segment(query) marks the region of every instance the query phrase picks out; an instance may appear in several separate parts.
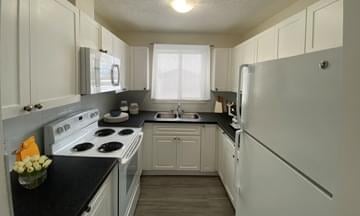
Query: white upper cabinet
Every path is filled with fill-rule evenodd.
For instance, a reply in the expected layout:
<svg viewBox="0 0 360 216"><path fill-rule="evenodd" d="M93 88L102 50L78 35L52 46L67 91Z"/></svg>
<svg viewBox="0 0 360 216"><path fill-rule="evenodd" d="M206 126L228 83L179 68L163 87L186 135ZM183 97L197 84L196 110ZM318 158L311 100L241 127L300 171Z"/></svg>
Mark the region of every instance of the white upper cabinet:
<svg viewBox="0 0 360 216"><path fill-rule="evenodd" d="M113 53L113 40L114 36L112 32L111 32L107 29L105 27L101 27L101 47L100 49L104 52L105 52L110 55L114 54Z"/></svg>
<svg viewBox="0 0 360 216"><path fill-rule="evenodd" d="M1 94L2 116L3 119L10 118L25 113L23 109L24 106L30 105L30 72L29 68L30 64L30 59L28 54L29 50L29 28L28 24L29 14L29 1L2 0L1 5L1 33L0 46L2 47L0 51Z"/></svg>
<svg viewBox="0 0 360 216"><path fill-rule="evenodd" d="M149 76L149 48L147 47L131 47L130 57L131 61L130 67L131 65L131 90L149 90L150 88L149 83L150 85Z"/></svg>
<svg viewBox="0 0 360 216"><path fill-rule="evenodd" d="M79 14L78 9L66 0L33 0L31 3L30 17L31 39L30 43L31 69L31 101L36 109L36 106L48 108L79 101L80 99L78 87L78 56L79 52L78 41L79 31L78 33Z"/></svg>
<svg viewBox="0 0 360 216"><path fill-rule="evenodd" d="M337 47L342 46L343 42L343 0L322 0L307 8L307 24L306 51L310 52L333 48Z"/></svg>
<svg viewBox="0 0 360 216"><path fill-rule="evenodd" d="M95 20L94 20L85 13L81 11L80 12L80 47L87 47L99 50L100 48L101 24L100 26Z"/></svg>
<svg viewBox="0 0 360 216"><path fill-rule="evenodd" d="M78 62L79 12L72 4L64 0L47 0L17 1L7 0L2 2L1 20L2 28L7 30L1 32L1 45L6 48L1 50L1 66L2 110L4 119L14 117L37 110L50 108L80 101L78 86Z"/></svg>
<svg viewBox="0 0 360 216"><path fill-rule="evenodd" d="M237 92L238 88L239 78L239 69L241 64L241 45L238 45L232 49L231 59L231 63L232 67L231 68L232 70L230 74L231 90L233 92Z"/></svg>
<svg viewBox="0 0 360 216"><path fill-rule="evenodd" d="M256 62L262 62L276 59L277 57L277 38L276 31L275 27L273 27L269 29L256 36L257 41L257 45Z"/></svg>
<svg viewBox="0 0 360 216"><path fill-rule="evenodd" d="M212 52L212 60L211 75L212 79L211 84L211 90L214 91L231 91L230 79L231 65L231 49L227 48L214 48Z"/></svg>
<svg viewBox="0 0 360 216"><path fill-rule="evenodd" d="M305 53L305 46L306 24L306 10L304 10L299 13L283 21L276 26L276 32L278 41L277 42L277 52L278 50L277 57L282 58L300 55Z"/></svg>
<svg viewBox="0 0 360 216"><path fill-rule="evenodd" d="M112 40L113 44L112 49L113 54L112 55L120 59L120 78L121 86L123 91L128 90L129 86L130 73L129 60L129 47L125 42L118 38L114 36Z"/></svg>
<svg viewBox="0 0 360 216"><path fill-rule="evenodd" d="M256 62L257 50L257 39L255 38L253 38L246 41L240 45L240 65L245 64L253 64Z"/></svg>

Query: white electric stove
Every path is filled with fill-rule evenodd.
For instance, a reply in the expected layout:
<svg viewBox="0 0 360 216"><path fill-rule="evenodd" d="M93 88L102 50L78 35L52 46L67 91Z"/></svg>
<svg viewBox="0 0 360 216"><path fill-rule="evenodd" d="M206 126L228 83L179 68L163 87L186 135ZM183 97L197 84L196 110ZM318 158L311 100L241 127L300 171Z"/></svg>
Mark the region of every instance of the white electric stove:
<svg viewBox="0 0 360 216"><path fill-rule="evenodd" d="M119 195L119 209L118 207L119 216L129 216L133 214L140 191L140 176L142 171L141 160L141 150L143 135L141 128L109 127L99 127L98 122L100 115L98 109L91 109L75 113L46 125L44 129L45 147L46 154L53 155L88 157L106 157L117 158L119 161L119 177L118 181Z"/></svg>

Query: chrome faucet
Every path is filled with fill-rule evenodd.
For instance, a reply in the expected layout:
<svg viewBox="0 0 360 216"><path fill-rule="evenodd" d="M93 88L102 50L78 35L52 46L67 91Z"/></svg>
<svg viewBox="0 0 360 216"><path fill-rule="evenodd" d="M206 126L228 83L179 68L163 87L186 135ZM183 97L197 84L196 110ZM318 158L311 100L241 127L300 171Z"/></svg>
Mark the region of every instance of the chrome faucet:
<svg viewBox="0 0 360 216"><path fill-rule="evenodd" d="M184 111L181 109L181 103L178 103L177 108L176 110L179 115L183 114Z"/></svg>

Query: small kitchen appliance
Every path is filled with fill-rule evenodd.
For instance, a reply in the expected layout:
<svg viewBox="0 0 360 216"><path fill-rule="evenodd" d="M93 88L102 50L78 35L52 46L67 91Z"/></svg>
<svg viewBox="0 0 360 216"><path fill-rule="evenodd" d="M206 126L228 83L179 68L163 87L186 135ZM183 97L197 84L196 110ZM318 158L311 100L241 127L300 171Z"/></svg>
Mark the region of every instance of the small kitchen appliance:
<svg viewBox="0 0 360 216"><path fill-rule="evenodd" d="M93 94L105 92L114 91L118 92L122 91L121 80L121 69L120 71L121 64L121 60L117 58L107 54L94 49L82 47L80 50L80 54L81 90L81 94Z"/></svg>

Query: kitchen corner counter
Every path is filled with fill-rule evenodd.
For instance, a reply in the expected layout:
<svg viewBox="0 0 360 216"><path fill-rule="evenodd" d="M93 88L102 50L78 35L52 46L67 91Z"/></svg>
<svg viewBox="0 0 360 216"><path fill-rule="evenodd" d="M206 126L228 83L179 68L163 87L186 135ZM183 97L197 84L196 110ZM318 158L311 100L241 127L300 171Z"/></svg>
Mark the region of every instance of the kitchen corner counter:
<svg viewBox="0 0 360 216"><path fill-rule="evenodd" d="M181 123L204 124L216 124L235 142L235 130L230 125L233 119L225 113L200 113L200 119L191 119L161 120L155 119L156 112L150 111L142 111L137 115L131 115L128 121L120 123L107 123L102 120L99 121L99 126L106 127L143 127L144 123Z"/></svg>
<svg viewBox="0 0 360 216"><path fill-rule="evenodd" d="M77 216L83 213L91 200L113 169L117 164L117 160L110 158L71 157L53 156L53 162L48 171L48 175L46 180L42 185L37 188L32 190L28 190L21 187L17 181L17 174L11 173L12 192L14 209L15 216L28 216L32 215L43 216Z"/></svg>

